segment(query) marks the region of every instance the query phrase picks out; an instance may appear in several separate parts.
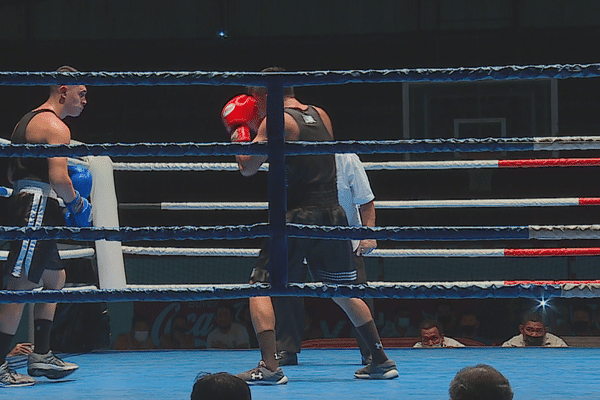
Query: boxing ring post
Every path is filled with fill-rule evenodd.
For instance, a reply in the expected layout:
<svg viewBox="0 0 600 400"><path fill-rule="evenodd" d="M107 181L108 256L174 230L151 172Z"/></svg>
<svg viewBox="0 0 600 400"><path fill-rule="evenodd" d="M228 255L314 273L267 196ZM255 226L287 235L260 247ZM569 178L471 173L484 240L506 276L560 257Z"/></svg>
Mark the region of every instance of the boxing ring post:
<svg viewBox="0 0 600 400"><path fill-rule="evenodd" d="M118 206L114 182L112 162L109 156L99 156L97 157L90 157L90 165L89 170L93 178L93 185L91 193L91 201L93 205L93 221L94 227L107 228L119 228L118 211ZM126 287L126 279L121 242L113 241L99 240L95 242L96 250L99 281L99 287L102 289L122 289Z"/></svg>
<svg viewBox="0 0 600 400"><path fill-rule="evenodd" d="M285 171L284 164L285 160L284 149L285 145L284 136L284 122L283 85L280 79L274 78L268 81L267 89L269 94L267 101L267 108L268 154L269 160L268 197L270 205L269 212L270 225L271 229L269 248L270 253L269 266L272 288L282 288L288 284L288 267L286 225L286 207ZM279 261L281 265L276 265L275 260Z"/></svg>

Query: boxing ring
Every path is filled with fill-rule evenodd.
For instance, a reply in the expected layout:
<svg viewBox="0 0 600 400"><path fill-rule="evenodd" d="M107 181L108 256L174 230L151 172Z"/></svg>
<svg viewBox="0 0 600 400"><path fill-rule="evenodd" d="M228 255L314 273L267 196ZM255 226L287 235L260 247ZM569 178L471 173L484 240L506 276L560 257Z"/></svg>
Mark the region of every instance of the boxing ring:
<svg viewBox="0 0 600 400"><path fill-rule="evenodd" d="M97 257L99 287L27 292L0 291L0 303L74 302L185 301L236 299L262 295L330 298L335 296L402 299L531 298L600 298L600 280L538 280L395 282L370 282L365 285L333 285L287 282L287 237L374 239L382 241L435 243L440 248L378 249L369 257L391 258L406 257L467 258L600 256L600 247L570 247L569 241L597 241L600 237L600 225L417 226L335 227L305 226L285 223L284 155L344 153L371 154L424 154L484 152L544 152L600 149L600 138L592 136L466 139L410 139L385 141L305 142L283 143L283 87L398 82L468 82L472 81L595 78L600 76L600 64L578 65L527 66L369 71L328 71L273 73L219 72L128 72L114 73L0 72L0 84L17 86L63 84L108 85L185 85L266 86L270 93L268 107L269 140L267 144L213 143L147 143L125 144L15 145L0 143L1 157L35 157L64 156L89 168L94 178L91 202L94 207L94 228L55 227L30 228L0 227L1 240L24 238L94 242L96 248L63 253L61 257ZM402 392L402 398L444 398L453 375L464 366L488 362L508 377L518 400L536 395L559 399L589 396L600 389L593 371L600 361L598 349L532 349L468 348L446 350L388 349L389 357L396 360L401 378L388 382L362 382L352 377L357 361L356 350L304 350L300 365L284 368L291 382L283 387L253 387L253 398L308 398L326 392L331 399L392 396ZM201 351L97 352L63 357L79 364L81 370L64 381L43 381L29 388L11 389L11 398L29 398L34 395L67 398L187 398L198 371L238 373L255 366L259 351ZM113 163L109 157L155 157L220 156L231 157L237 154L268 155L268 202L248 203L213 202L141 204L117 204L112 171L234 171L236 164L150 163ZM136 241L162 241L251 239L268 237L271 243L271 284L128 285L122 254L242 257L256 257L258 249L144 247L121 244ZM186 210L269 210L269 221L249 225L217 226L119 227L119 209ZM549 158L513 160L421 161L365 163L366 170L591 167L600 165L600 158ZM600 204L600 197L562 197L558 198L376 201L377 209L544 207L586 207ZM444 242L526 241L561 242L561 247L444 248ZM524 373L524 358L549 367ZM0 195L10 195L10 188L3 188ZM22 359L12 364L22 368Z"/></svg>
<svg viewBox="0 0 600 400"><path fill-rule="evenodd" d="M355 379L351 373L361 366L355 349L303 349L300 365L284 367L289 384L277 386L251 386L252 399L304 400L326 395L333 400L373 398L377 399L392 398L418 400L447 399L449 383L460 368L480 363L492 365L509 379L517 400L540 398L555 400L564 399L594 399L600 389L596 370L600 362L600 349L566 348L561 349L539 348L492 348L429 349L387 349L387 354L397 362L400 374L398 378L386 381L368 381ZM63 357L68 361L79 363L80 369L65 380L53 381L41 379L32 387L3 389L2 394L13 400L23 400L43 396L53 399L75 400L138 399L188 399L197 372L236 372L254 367L259 356L258 350L178 350L166 351L102 352Z"/></svg>

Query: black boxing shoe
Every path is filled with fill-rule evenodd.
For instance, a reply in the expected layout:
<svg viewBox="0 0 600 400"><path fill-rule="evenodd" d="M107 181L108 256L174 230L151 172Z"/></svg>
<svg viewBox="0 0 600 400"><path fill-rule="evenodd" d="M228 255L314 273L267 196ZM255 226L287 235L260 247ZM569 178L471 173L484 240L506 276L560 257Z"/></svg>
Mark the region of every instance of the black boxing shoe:
<svg viewBox="0 0 600 400"><path fill-rule="evenodd" d="M294 365L298 365L298 362L297 353L290 352L286 351L280 351L275 354L275 357L279 364L279 366Z"/></svg>

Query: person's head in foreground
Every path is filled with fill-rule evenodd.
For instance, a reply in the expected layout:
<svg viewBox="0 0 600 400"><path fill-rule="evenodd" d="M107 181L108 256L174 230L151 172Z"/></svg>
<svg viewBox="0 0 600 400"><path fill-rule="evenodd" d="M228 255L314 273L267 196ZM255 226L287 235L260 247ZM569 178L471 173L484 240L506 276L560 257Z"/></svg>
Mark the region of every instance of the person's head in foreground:
<svg viewBox="0 0 600 400"><path fill-rule="evenodd" d="M498 371L489 365L479 364L480 365L462 368L456 375L450 384L449 390L450 400L513 400L513 393L509 381Z"/></svg>
<svg viewBox="0 0 600 400"><path fill-rule="evenodd" d="M225 372L213 374L200 374L195 381L191 395L191 400L251 400L251 393L248 384L240 378Z"/></svg>

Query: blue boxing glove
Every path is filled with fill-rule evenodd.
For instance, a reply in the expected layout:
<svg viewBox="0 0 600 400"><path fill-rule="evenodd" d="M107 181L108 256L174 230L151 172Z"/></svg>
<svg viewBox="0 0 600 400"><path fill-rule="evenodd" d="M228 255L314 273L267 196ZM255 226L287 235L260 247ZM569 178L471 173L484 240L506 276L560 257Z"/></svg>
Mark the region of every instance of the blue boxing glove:
<svg viewBox="0 0 600 400"><path fill-rule="evenodd" d="M72 182L74 189L80 193L83 198L89 198L91 192L93 181L91 173L85 168L79 165L74 165L72 166L68 166L68 173Z"/></svg>
<svg viewBox="0 0 600 400"><path fill-rule="evenodd" d="M66 224L67 226L84 227L92 227L92 207L88 200L82 197L79 192L75 189L76 196L74 200L68 203L64 203L67 209L65 216Z"/></svg>

